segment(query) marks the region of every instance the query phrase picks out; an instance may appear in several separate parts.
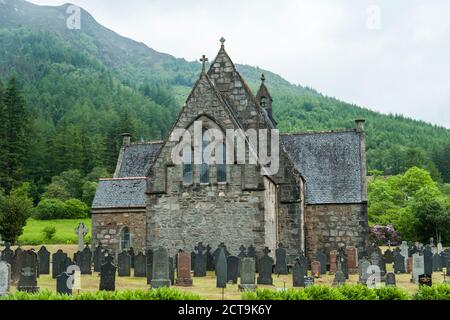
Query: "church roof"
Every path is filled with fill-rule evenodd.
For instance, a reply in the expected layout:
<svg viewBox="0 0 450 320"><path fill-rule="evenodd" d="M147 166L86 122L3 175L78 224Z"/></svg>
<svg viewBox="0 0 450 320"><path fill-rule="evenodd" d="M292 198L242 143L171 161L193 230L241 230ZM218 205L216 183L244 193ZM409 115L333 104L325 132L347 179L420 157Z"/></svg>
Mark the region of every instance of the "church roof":
<svg viewBox="0 0 450 320"><path fill-rule="evenodd" d="M155 160L162 146L163 142L153 142L151 143L134 143L124 147L124 151L123 158L117 178L134 177L141 177L145 176L148 170Z"/></svg>
<svg viewBox="0 0 450 320"><path fill-rule="evenodd" d="M298 171L302 174L306 182L306 204L342 204L359 203L363 202L361 174L360 133L355 130L347 130L345 131L337 131L310 133L286 134L281 136L281 142Z"/></svg>
<svg viewBox="0 0 450 320"><path fill-rule="evenodd" d="M101 209L124 208L145 208L146 204L145 197L146 183L147 179L142 177L135 178L127 178L105 179L101 179L92 205L92 209Z"/></svg>

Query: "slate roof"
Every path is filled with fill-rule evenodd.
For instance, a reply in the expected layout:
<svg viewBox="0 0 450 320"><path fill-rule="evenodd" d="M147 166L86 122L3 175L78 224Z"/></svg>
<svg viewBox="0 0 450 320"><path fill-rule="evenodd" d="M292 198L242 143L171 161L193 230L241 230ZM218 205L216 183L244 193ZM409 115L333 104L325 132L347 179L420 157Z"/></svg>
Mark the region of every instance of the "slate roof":
<svg viewBox="0 0 450 320"><path fill-rule="evenodd" d="M133 177L145 177L149 168L153 163L161 148L163 143L161 142L156 142L154 143L134 143L129 145L125 147L122 164L118 173L118 178Z"/></svg>
<svg viewBox="0 0 450 320"><path fill-rule="evenodd" d="M124 178L120 179L101 179L92 205L92 209L128 208L145 207L146 203L145 200L146 182L146 178Z"/></svg>
<svg viewBox="0 0 450 320"><path fill-rule="evenodd" d="M360 143L360 134L354 130L349 131L312 133L288 134L281 136L281 142L287 152L289 157L298 171L302 174L306 181L306 204L340 204L361 203L363 198L362 193L361 168Z"/></svg>

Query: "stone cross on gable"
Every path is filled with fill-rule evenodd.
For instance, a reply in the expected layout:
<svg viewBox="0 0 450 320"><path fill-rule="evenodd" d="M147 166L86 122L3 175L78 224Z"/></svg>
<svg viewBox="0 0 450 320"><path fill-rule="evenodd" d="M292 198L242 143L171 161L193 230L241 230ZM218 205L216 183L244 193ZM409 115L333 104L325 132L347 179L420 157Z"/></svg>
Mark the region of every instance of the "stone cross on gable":
<svg viewBox="0 0 450 320"><path fill-rule="evenodd" d="M78 241L79 251L82 251L84 248L85 247L84 242L84 237L88 232L89 231L87 227L83 224L85 223L80 223L76 229L75 228L75 233L76 233L78 237Z"/></svg>
<svg viewBox="0 0 450 320"><path fill-rule="evenodd" d="M223 47L226 40L224 37L221 37L220 42L221 42L221 46Z"/></svg>
<svg viewBox="0 0 450 320"><path fill-rule="evenodd" d="M205 73L205 68L206 62L210 61L209 60L204 54L200 60L202 63L202 73Z"/></svg>

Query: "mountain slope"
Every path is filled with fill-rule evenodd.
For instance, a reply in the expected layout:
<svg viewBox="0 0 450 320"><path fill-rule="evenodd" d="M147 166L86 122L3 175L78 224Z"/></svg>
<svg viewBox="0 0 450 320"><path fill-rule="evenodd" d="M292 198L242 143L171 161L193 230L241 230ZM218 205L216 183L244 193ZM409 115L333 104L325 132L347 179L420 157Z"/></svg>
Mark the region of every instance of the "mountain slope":
<svg viewBox="0 0 450 320"><path fill-rule="evenodd" d="M128 128L133 131L137 139L160 139L167 131L200 71L199 64L158 52L141 43L123 37L99 24L89 13L82 10L81 30L69 30L66 25L68 4L56 7L35 5L22 0L0 0L0 79L6 79L14 74L23 88L29 108L36 116L39 141L60 164L46 169L46 158L38 165L45 168L39 171L47 179L63 170L81 166L76 164L64 165L63 157L68 157L67 153L53 150L56 137L66 134L68 127L91 139L86 154L88 166L83 165L80 169L88 172L93 165L112 167L118 143L113 136ZM282 131L322 130L354 127L354 119L367 118L369 167L391 173L402 172L408 164L408 152L419 153L417 165L422 165L439 174L431 160L434 151L450 140L450 130L399 116L381 114L325 96L311 89L291 84L276 74L246 65L237 66L254 91L258 87L261 73L265 72L274 100L274 112ZM89 155L103 150L109 156L103 157ZM81 146L86 149L86 142L80 139Z"/></svg>

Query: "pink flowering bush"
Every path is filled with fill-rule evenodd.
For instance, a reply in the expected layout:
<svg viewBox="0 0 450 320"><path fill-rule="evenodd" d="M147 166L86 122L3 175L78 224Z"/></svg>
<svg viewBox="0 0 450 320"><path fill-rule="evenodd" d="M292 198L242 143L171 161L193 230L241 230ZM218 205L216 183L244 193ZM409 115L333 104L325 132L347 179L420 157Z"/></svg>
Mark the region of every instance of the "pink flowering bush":
<svg viewBox="0 0 450 320"><path fill-rule="evenodd" d="M370 239L371 241L379 246L384 245L388 245L389 241L391 245L399 245L401 242L401 238L398 232L394 229L393 225L390 224L386 226L376 225L370 228Z"/></svg>

